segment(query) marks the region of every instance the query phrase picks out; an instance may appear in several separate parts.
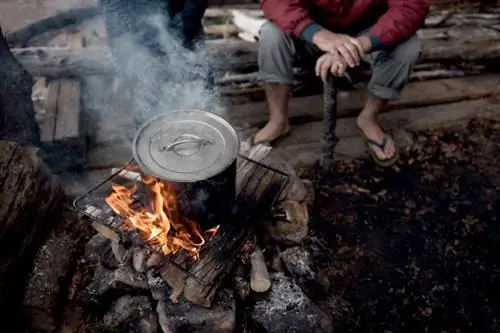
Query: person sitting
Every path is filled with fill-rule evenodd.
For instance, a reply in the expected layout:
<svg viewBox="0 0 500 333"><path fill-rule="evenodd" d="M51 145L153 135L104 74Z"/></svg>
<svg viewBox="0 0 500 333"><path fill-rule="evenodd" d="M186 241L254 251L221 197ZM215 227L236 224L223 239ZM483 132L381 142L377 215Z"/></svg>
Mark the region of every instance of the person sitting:
<svg viewBox="0 0 500 333"><path fill-rule="evenodd" d="M314 68L317 75L326 80L327 75L344 76L347 70L358 66L361 61L367 61L371 65L372 75L367 87L369 95L357 119L357 124L372 156L379 165L388 166L397 161L397 148L393 139L383 131L378 121L379 112L387 107L389 101L398 99L421 53L421 44L416 35L417 30L421 28L429 11L429 0L261 0L261 5L267 22L260 28L260 47L258 60L261 79L264 83L270 114L269 122L256 133L253 139L255 143L264 142L270 143L289 133L288 106L294 74L293 67L298 65Z"/></svg>

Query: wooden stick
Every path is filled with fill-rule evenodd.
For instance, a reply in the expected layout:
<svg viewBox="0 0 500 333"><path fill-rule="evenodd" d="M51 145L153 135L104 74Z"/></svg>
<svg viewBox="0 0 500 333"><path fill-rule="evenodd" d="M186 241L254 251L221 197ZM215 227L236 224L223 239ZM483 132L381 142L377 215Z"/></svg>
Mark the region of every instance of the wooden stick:
<svg viewBox="0 0 500 333"><path fill-rule="evenodd" d="M266 292L270 289L271 285L269 275L263 253L259 248L255 245L254 251L250 257L251 263L250 282L250 286L253 291L260 293Z"/></svg>

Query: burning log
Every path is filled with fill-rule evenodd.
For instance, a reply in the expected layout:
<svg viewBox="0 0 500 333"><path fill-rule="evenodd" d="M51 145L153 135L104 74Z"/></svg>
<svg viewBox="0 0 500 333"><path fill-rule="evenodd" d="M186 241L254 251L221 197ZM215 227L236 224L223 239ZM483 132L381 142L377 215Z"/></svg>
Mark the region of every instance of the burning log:
<svg viewBox="0 0 500 333"><path fill-rule="evenodd" d="M234 215L229 218L230 222L222 225L215 237L211 241L208 248L200 253L200 258L190 270L194 276L187 279L184 291L184 295L190 302L207 307L211 305L217 289L227 275L232 269L238 252L254 231L259 229L285 185L278 176L270 182L266 188L256 196L256 189L262 184L256 181L251 187L247 184L252 184L251 180L255 181L254 177L261 180L263 175L258 172L249 176L249 179L239 194Z"/></svg>
<svg viewBox="0 0 500 333"><path fill-rule="evenodd" d="M261 293L266 292L270 289L271 285L269 274L263 252L259 247L255 245L254 250L250 258L251 262L250 283L251 289L256 292Z"/></svg>

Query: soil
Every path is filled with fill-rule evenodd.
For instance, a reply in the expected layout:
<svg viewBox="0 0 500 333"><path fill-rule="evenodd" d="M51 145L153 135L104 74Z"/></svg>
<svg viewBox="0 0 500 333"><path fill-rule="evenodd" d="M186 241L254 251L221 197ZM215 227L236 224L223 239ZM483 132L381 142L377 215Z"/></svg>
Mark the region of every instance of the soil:
<svg viewBox="0 0 500 333"><path fill-rule="evenodd" d="M500 166L498 162L500 154L500 123L484 119L471 121L457 128L414 133L415 146L403 155L397 167L382 169L370 161L338 161L333 170L334 183L321 186L317 195L313 233L325 245L316 258L332 284L330 302L334 307L336 332L500 332L500 262L497 256L500 251Z"/></svg>

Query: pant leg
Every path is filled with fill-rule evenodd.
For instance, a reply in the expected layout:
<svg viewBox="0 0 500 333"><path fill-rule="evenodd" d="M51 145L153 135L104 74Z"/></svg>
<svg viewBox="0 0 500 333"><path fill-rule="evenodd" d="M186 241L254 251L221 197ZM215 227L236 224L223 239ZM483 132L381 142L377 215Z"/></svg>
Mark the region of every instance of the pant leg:
<svg viewBox="0 0 500 333"><path fill-rule="evenodd" d="M292 84L294 79L294 74L293 67L297 65L301 67L306 66L314 67L315 60L321 53L319 49L314 45L287 35L275 25L270 22L265 22L260 29L260 44L258 60L260 80L270 83L275 83Z"/></svg>
<svg viewBox="0 0 500 333"><path fill-rule="evenodd" d="M369 55L367 59L371 66L373 71L372 76L368 84L368 90L376 97L387 100L396 100L400 98L401 93L411 74L415 65L418 61L421 53L421 43L417 36L413 36L398 45L394 48L390 50L383 50L374 52Z"/></svg>

